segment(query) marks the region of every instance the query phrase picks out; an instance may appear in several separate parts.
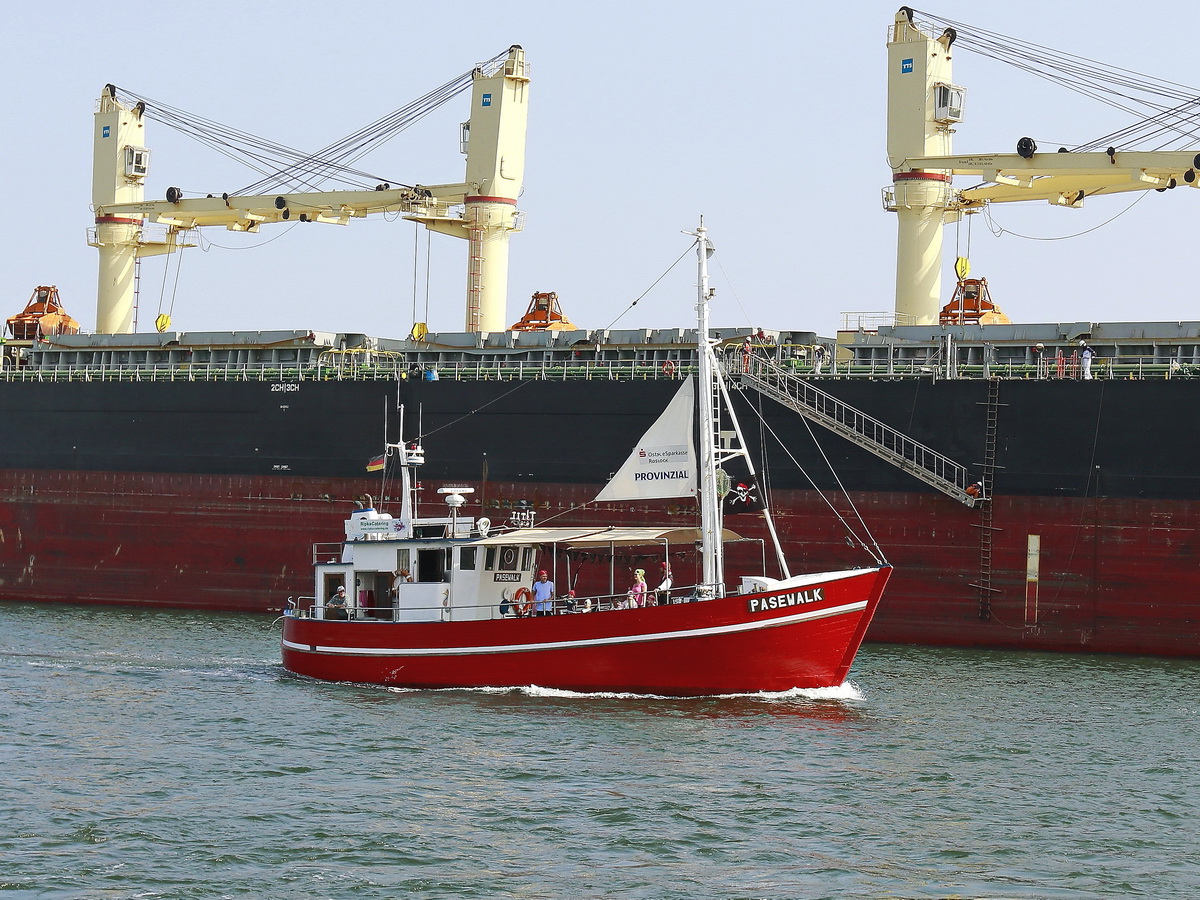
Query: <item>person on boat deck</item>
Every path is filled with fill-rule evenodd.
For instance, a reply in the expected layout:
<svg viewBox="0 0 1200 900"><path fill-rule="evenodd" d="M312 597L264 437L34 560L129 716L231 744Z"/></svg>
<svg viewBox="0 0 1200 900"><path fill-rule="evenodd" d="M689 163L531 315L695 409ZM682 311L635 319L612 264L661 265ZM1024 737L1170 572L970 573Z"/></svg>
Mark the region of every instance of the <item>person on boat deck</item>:
<svg viewBox="0 0 1200 900"><path fill-rule="evenodd" d="M634 582L629 591L635 607L642 607L647 605L647 585L645 579L645 571L639 568L634 571Z"/></svg>
<svg viewBox="0 0 1200 900"><path fill-rule="evenodd" d="M669 592L673 584L673 577L668 562L664 561L660 563L660 584L656 587L654 592L656 605L666 605L669 601Z"/></svg>
<svg viewBox="0 0 1200 900"><path fill-rule="evenodd" d="M329 600L326 605L326 619L348 619L346 587L340 585L334 594Z"/></svg>
<svg viewBox="0 0 1200 900"><path fill-rule="evenodd" d="M533 595L535 607L535 615L542 616L552 614L554 609L555 589L554 583L550 581L546 570L540 570L533 586Z"/></svg>

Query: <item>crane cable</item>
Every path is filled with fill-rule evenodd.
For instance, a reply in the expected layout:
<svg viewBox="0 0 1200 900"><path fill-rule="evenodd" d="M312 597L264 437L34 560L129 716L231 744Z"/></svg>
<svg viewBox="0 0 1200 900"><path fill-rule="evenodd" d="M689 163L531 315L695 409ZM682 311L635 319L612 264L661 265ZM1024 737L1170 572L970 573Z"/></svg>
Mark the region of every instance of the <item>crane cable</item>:
<svg viewBox="0 0 1200 900"><path fill-rule="evenodd" d="M258 181L238 190L235 194L262 193L287 187L315 189L324 182L332 180L355 187L371 187L385 180L403 187L412 187L399 181L382 179L351 166L363 156L385 143L471 86L475 72L492 73L510 52L505 50L467 72L459 75L408 104L368 124L316 152L306 153L268 139L190 113L119 87L114 89L115 96L122 101L143 103L145 116L168 126L265 176Z"/></svg>
<svg viewBox="0 0 1200 900"><path fill-rule="evenodd" d="M1155 149L1165 149L1169 144L1196 140L1200 131L1193 123L1195 111L1200 107L1200 90L1187 86L1000 34L923 11L913 12L938 27L954 28L956 45L1014 67L1125 112L1142 117L1137 123L1077 145L1072 149L1079 151L1104 149L1120 142L1124 150L1138 143L1170 137Z"/></svg>

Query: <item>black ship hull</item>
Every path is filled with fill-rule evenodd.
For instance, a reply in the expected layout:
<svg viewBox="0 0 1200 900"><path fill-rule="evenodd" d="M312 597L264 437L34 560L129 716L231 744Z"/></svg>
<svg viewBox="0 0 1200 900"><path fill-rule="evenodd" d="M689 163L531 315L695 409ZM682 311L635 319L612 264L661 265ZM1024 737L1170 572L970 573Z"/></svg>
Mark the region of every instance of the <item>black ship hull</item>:
<svg viewBox="0 0 1200 900"><path fill-rule="evenodd" d="M0 599L12 601L114 603L187 608L266 611L307 590L311 561L298 548L336 534L348 506L395 489L364 469L386 440L400 439L399 406L405 407L404 436L422 432L428 456L423 503L437 504L436 487L449 482L474 486L473 511L501 523L511 511L533 510L542 523L571 524L674 392L678 382L668 378L563 380L104 381L0 382L0 414L15 427L0 456ZM867 639L880 641L1198 656L1200 623L1200 483L1190 459L1198 428L1185 414L1200 391L1193 380L1002 381L994 394L985 380L818 378L821 388L954 459L973 466L985 457L989 424L995 429L995 475L987 517L936 492L907 474L748 390L737 393L747 440L765 449L765 474L783 543L803 565L834 567L867 563L861 548L831 521L830 503L852 523L856 509L897 570ZM601 504L582 515L624 524L693 514L688 503L643 512L623 504ZM741 516L729 524L752 538L764 536L756 516Z"/></svg>

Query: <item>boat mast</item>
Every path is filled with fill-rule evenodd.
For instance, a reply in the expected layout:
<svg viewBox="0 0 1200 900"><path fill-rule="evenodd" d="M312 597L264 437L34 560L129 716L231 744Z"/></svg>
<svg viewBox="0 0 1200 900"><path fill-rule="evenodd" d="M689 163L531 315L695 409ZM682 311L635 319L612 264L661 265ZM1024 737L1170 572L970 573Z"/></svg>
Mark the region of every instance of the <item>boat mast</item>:
<svg viewBox="0 0 1200 900"><path fill-rule="evenodd" d="M399 455L401 474L401 505L400 520L402 524L401 534L410 538L414 535L413 526L416 517L416 488L415 469L424 463L423 448L417 439L408 443L404 438L404 405L399 408L400 420L400 440L397 444L385 442L386 454L390 456L394 450Z"/></svg>
<svg viewBox="0 0 1200 900"><path fill-rule="evenodd" d="M752 480L757 475L724 383L720 377L714 350L715 342L709 338L709 302L716 291L709 286L707 259L714 251L702 221L696 232L698 261L697 336L699 369L700 457L700 498L702 541L703 581L723 592L724 575L722 506L716 483L716 473L719 463L735 456L742 457ZM738 448L721 451L718 442L720 437L716 421L718 393L724 398L728 415L736 436ZM769 509L765 503L762 509L783 577L790 578L790 571Z"/></svg>
<svg viewBox="0 0 1200 900"><path fill-rule="evenodd" d="M703 582L719 593L723 592L724 578L723 546L720 539L721 525L721 511L716 485L716 469L717 439L714 402L714 382L716 367L709 325L709 301L715 291L709 287L707 260L712 250L702 218L695 233L698 265L697 338L699 372L698 399L700 422L700 472L701 546Z"/></svg>

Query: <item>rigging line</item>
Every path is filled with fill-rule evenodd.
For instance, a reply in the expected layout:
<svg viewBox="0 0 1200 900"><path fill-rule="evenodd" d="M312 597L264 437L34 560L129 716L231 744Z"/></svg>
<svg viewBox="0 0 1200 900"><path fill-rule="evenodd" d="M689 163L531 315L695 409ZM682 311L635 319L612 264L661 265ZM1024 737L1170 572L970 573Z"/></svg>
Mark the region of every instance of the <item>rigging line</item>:
<svg viewBox="0 0 1200 900"><path fill-rule="evenodd" d="M298 221L292 223L284 230L273 237L252 245L239 247L222 245L218 244L207 238L205 240L206 246L226 250L237 251L257 249L278 240L283 237L296 227L299 223Z"/></svg>
<svg viewBox="0 0 1200 900"><path fill-rule="evenodd" d="M184 112L155 101L141 98L151 119L161 122L237 160L232 151L263 163L271 154L270 168L276 171L290 159L295 163L310 161L316 155L304 153L252 134L225 126L208 119ZM372 175L342 166L331 169L328 162L308 163L309 169L318 164L328 172L338 170L367 179L375 179ZM428 104L423 109L416 103L409 106L408 125L437 106ZM118 94L125 100L139 99L135 93L118 88ZM369 127L357 131L356 135L369 134ZM231 142L236 140L244 146L235 148ZM251 147L259 149L258 153L249 151ZM442 97L442 103L452 95ZM404 125L405 119L399 119L400 124ZM261 171L257 166L249 166Z"/></svg>
<svg viewBox="0 0 1200 900"><path fill-rule="evenodd" d="M1054 59L1044 53L1039 56L1030 51L1012 53L1012 49L994 41L972 40L971 26L961 25L964 32L959 37L960 44L981 54L1062 86L1139 117L1144 116L1143 112L1106 98L1100 94L1105 83L1128 88L1126 92L1108 89L1109 94L1123 97L1143 107L1164 111L1165 107L1144 97L1130 95L1129 90L1166 97L1186 103L1198 94L1195 89L1160 79L1148 79L1135 73L1140 81L1113 73L1130 71L1111 66L1100 68L1088 61L1083 66L1079 62L1059 61L1063 56L1082 61L1082 58L1056 52ZM1042 65L1058 72L1073 75L1075 80L1039 69L1033 64L1040 61ZM1019 43L1010 38L1008 44ZM1021 57L1029 62L1017 62Z"/></svg>
<svg viewBox="0 0 1200 900"><path fill-rule="evenodd" d="M342 160L355 161L367 153L390 140L396 135L444 104L471 85L473 81L473 72L467 72L436 88L417 100L361 128L344 138L310 155L300 162L300 166L311 166L313 160L325 160L324 164L340 164ZM478 67L484 68L507 56L507 50ZM289 177L289 170L285 170L272 177L281 178Z"/></svg>
<svg viewBox="0 0 1200 900"><path fill-rule="evenodd" d="M431 258L432 234L426 233L426 240L425 282L424 311L424 317L422 321L428 323L429 319L430 286L431 278L430 272Z"/></svg>
<svg viewBox="0 0 1200 900"><path fill-rule="evenodd" d="M170 256L169 254L164 262L164 267L162 275L162 281L160 287L160 294L155 315L161 314L163 310L163 305L165 297L165 289L169 273L169 268Z"/></svg>
<svg viewBox="0 0 1200 900"><path fill-rule="evenodd" d="M942 24L954 27L958 35L957 43L969 45L977 41L988 44L1002 50L1016 51L1032 59L1042 59L1052 66L1078 68L1090 77L1095 77L1105 80L1116 80L1120 76L1133 76L1142 80L1133 84L1152 84L1195 91L1182 84L1139 73L1135 71L1022 40L922 11L915 11L921 16ZM1054 60L1064 60L1060 64Z"/></svg>
<svg viewBox="0 0 1200 900"><path fill-rule="evenodd" d="M1064 572L1070 571L1070 567L1075 557L1085 524L1083 518L1086 514L1088 495L1092 492L1093 478L1096 469L1095 460L1099 442L1099 437L1104 398L1104 386L1101 385L1092 444L1084 490L1084 502L1081 506L1079 524L1074 530L1074 538L1063 569ZM1060 579L1056 590L1051 602L1057 602L1065 586L1065 579ZM1038 622L1043 621L1040 616Z"/></svg>
<svg viewBox="0 0 1200 900"><path fill-rule="evenodd" d="M586 508L596 502L594 499L568 508L546 518L542 519L538 522L538 528L563 516Z"/></svg>
<svg viewBox="0 0 1200 900"><path fill-rule="evenodd" d="M1194 114L1188 111L1194 109L1200 101L1196 98L1191 98L1169 108L1164 108L1155 114L1110 134L1096 139L1097 143L1108 138L1119 138L1134 133L1138 128L1156 122L1164 128L1170 128L1166 121L1171 117L1178 117L1185 120Z"/></svg>
<svg viewBox="0 0 1200 900"><path fill-rule="evenodd" d="M866 540L860 537L855 529L817 486L808 472L797 460L787 445L771 427L762 413L756 410L762 424L777 442L800 472L846 530L849 535L880 564L886 564L886 558L838 476L833 466L812 431L811 425L806 417L801 418L810 436L838 485L839 490L845 498L866 535ZM870 540L870 547L865 541Z"/></svg>
<svg viewBox="0 0 1200 900"><path fill-rule="evenodd" d="M459 417L429 432L418 436L423 440L464 420L488 407L493 404L507 397L516 391L534 382L530 381L521 381L516 386L497 397Z"/></svg>
<svg viewBox="0 0 1200 900"><path fill-rule="evenodd" d="M748 328L752 328L753 326L746 310L731 280L725 271L719 257L715 258L717 267L720 271L730 289L736 303Z"/></svg>
<svg viewBox="0 0 1200 900"><path fill-rule="evenodd" d="M172 296L168 310L167 315L172 317L174 303L177 296L178 287L182 264L183 252L184 248L180 245L176 252L177 259L176 262L176 269L175 280L173 285Z"/></svg>
<svg viewBox="0 0 1200 900"><path fill-rule="evenodd" d="M813 431L811 422L806 418L802 418L807 432L820 453L837 485L838 489L845 498L875 552L871 551L852 528L847 524L847 530L879 563L886 564L886 556L862 516L853 500L850 496L835 468L830 461L823 448L817 440ZM781 439L772 431L773 436L782 444ZM790 450L785 447L785 451L791 456ZM824 499L824 494L818 491ZM771 430L768 423L767 428Z"/></svg>
<svg viewBox="0 0 1200 900"><path fill-rule="evenodd" d="M1180 139L1195 138L1195 129L1189 128L1184 111L1197 103L1196 89L1159 79L1148 80L1142 75L1141 81L1112 75L1114 67L1099 68L1057 61L1044 56L1039 59L1043 64L1059 72L1072 74L1072 79L1037 68L1038 57L1029 52L1012 54L1030 61L1021 62L999 51L1007 49L997 42L974 42L968 34L960 37L960 43L986 57L991 58L1137 117L1139 121L1109 136L1102 137L1075 148L1081 150L1094 149L1115 143L1114 138L1124 137L1133 142L1142 142L1169 132L1176 132ZM1143 96L1137 96L1134 92L1160 96L1177 102L1169 107ZM1125 91L1100 87L1104 83L1125 87ZM1116 101L1115 97L1123 97L1140 108ZM1146 108L1154 111L1153 115L1145 116Z"/></svg>
<svg viewBox="0 0 1200 900"><path fill-rule="evenodd" d="M762 408L764 395L756 392L754 403L755 411L759 419L759 447L761 456L758 471L758 485L764 508L768 511L776 509L773 498L771 470L768 465L768 459L766 449L765 418ZM749 449L743 448L746 453L749 458Z"/></svg>
<svg viewBox="0 0 1200 900"><path fill-rule="evenodd" d="M288 158L301 159L304 155L297 151L252 135L218 126L207 132L200 126L209 120L188 118L169 112L164 112L163 108L143 99L146 106L148 117L178 131L188 137L262 174L278 170ZM130 95L125 90L118 91L128 99L136 99L136 95ZM232 139L240 139L244 146L238 147ZM259 148L257 152L253 151L249 147Z"/></svg>
<svg viewBox="0 0 1200 900"><path fill-rule="evenodd" d="M208 133L223 136L226 140L238 138L245 144L284 154L290 153L299 155L299 151L262 137L222 125L212 120L197 116L128 90L117 87L118 97L126 102L137 101L143 103L146 117L188 134L198 139L216 139L208 137Z"/></svg>
<svg viewBox="0 0 1200 900"><path fill-rule="evenodd" d="M1148 196L1149 190L1146 190L1127 207L1105 221L1085 230L1073 234L1050 237L1041 237L1022 234L1006 228L996 221L991 211L991 203L984 206L985 219L989 224L989 229L994 236L1000 236L1006 233L1019 238L1036 241L1050 242L1077 238L1088 234L1106 226L1130 211L1135 206ZM1087 194L1086 196L1102 195L1098 191Z"/></svg>
<svg viewBox="0 0 1200 900"><path fill-rule="evenodd" d="M419 224L414 222L413 275L412 316L412 328L415 329L417 321L418 276L419 258Z"/></svg>
<svg viewBox="0 0 1200 900"><path fill-rule="evenodd" d="M696 243L694 240L691 245L672 263L670 267L665 271L639 296L608 325L606 330L611 328L642 299L660 282L667 276L684 257L690 254Z"/></svg>

